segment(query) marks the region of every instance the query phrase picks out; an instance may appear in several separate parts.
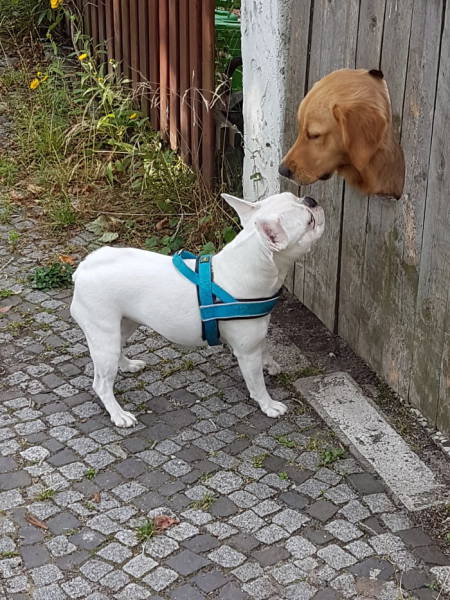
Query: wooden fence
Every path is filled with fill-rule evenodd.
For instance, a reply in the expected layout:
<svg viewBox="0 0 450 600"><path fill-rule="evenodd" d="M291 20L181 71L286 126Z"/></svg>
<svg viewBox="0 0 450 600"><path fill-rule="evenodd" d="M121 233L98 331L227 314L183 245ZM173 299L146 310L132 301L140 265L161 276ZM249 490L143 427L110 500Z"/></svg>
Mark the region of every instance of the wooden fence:
<svg viewBox="0 0 450 600"><path fill-rule="evenodd" d="M450 5L444 0L305 0L293 3L290 18L290 60L294 77L287 77L288 106L286 110L285 151L296 136L296 109L299 101L314 82L336 68L381 68L389 85L394 118L406 159L406 184L403 197L399 202L375 197L363 197L336 177L306 189L325 207L327 219L326 233L314 253L296 266L289 285L300 299L331 329L348 341L352 348L404 398L408 399L443 431L450 431L450 171L448 163L450 159Z"/></svg>
<svg viewBox="0 0 450 600"><path fill-rule="evenodd" d="M211 184L214 174L215 147L214 138L215 133L212 106L214 83L214 0L75 0L75 4L81 14L86 32L92 37L94 46L104 46L108 58L120 62L123 73L132 81L132 85L140 91L141 105L155 129L159 129L172 148L179 150L184 160L201 173L205 182Z"/></svg>

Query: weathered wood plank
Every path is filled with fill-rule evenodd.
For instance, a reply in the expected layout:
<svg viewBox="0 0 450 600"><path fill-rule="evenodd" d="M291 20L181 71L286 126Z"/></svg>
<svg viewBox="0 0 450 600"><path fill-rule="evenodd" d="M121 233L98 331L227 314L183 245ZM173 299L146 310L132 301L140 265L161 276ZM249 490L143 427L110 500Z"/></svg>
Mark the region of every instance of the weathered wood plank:
<svg viewBox="0 0 450 600"><path fill-rule="evenodd" d="M338 332L354 349L358 348L360 323L365 320L362 304L362 295L364 256L368 202L368 198L364 196L349 186L345 186L345 193L343 207L343 217L340 280L338 306ZM385 9L385 0L362 0L360 10L358 37L355 68L378 68L380 62L384 15Z"/></svg>
<svg viewBox="0 0 450 600"><path fill-rule="evenodd" d="M321 241L303 261L304 269L303 284L300 280L302 269L296 270L294 286L303 301L330 329L334 329L336 313L336 298L340 245L341 220L343 185L342 180L335 177L329 181L313 184L313 195L324 208L327 216L327 225ZM352 0L344 4L336 0L321 0L315 2L312 27L309 78L309 89L314 82L335 69L354 66L355 58L359 4L359 0Z"/></svg>
<svg viewBox="0 0 450 600"><path fill-rule="evenodd" d="M410 394L412 401L428 415L431 407L436 407L434 423L448 430L450 422L448 385L449 381L448 360L449 346L448 323L450 267L450 205L447 192L450 188L450 171L446 165L450 154L450 139L448 135L448 124L450 120L450 106L448 100L450 96L450 11L447 6L442 42L429 169L422 248L416 310L416 321L412 375Z"/></svg>
<svg viewBox="0 0 450 600"><path fill-rule="evenodd" d="M286 62L289 67L289 74L286 80L286 99L283 134L283 156L295 141L298 132L297 113L298 107L307 86L307 71L310 39L309 35L311 4L311 0L300 2L293 1L288 5L289 16L288 20L289 28L287 34L290 41ZM295 284L295 270L298 269L298 277L303 283L303 263L299 261L298 265L294 265L286 278L285 285L289 291L294 292ZM282 177L281 186L282 191L290 191L295 194L300 194L299 185Z"/></svg>
<svg viewBox="0 0 450 600"><path fill-rule="evenodd" d="M397 326L398 307L401 303L401 283L400 248L398 230L402 204L393 200L370 196L368 204L364 266L361 303L363 313L361 316L358 347L361 354L376 371L383 374L392 386L398 391L399 381L397 363L405 359L405 354L401 354L405 345L402 332ZM406 0L401 3L395 0L386 0L381 64L390 92L394 126L398 131L401 125L411 27L413 0ZM407 369L409 365L402 365L403 369Z"/></svg>

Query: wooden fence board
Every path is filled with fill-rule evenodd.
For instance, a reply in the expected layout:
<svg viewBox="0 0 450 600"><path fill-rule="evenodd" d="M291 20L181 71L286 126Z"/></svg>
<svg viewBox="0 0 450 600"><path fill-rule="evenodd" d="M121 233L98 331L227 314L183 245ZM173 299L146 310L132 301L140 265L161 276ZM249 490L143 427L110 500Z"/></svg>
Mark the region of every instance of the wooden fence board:
<svg viewBox="0 0 450 600"><path fill-rule="evenodd" d="M150 98L151 121L153 128L160 129L160 69L159 58L160 60L159 47L160 43L159 36L159 0L149 0L149 9L148 7L149 20L149 83L151 87Z"/></svg>
<svg viewBox="0 0 450 600"><path fill-rule="evenodd" d="M190 79L189 44L189 0L179 0L179 17L180 21L179 36L180 96L180 149L182 158L188 163L190 160L190 146L191 140L190 121L190 95L189 91Z"/></svg>
<svg viewBox="0 0 450 600"><path fill-rule="evenodd" d="M398 327L398 309L401 304L401 252L398 233L399 221L401 217L401 203L394 200L370 196L368 204L364 266L361 305L366 312L367 320L361 320L359 335L359 346L362 350L366 359L375 370L385 372L394 389L398 390L399 382L398 362L408 358L404 352L405 342L402 329ZM400 3L395 0L386 0L381 68L389 85L394 126L399 132L402 120L406 75L410 38L413 0L406 0ZM402 369L408 369L409 365L403 364ZM386 330L390 329L390 334L386 337Z"/></svg>
<svg viewBox="0 0 450 600"><path fill-rule="evenodd" d="M203 99L202 104L202 174L206 181L212 181L214 177L215 167L214 134L214 120L212 103L215 84L215 71L214 62L204 59L211 52L214 57L214 46L215 38L214 21L208 19L208 14L214 11L215 5L215 0L203 0L201 17L202 27L201 31L202 49L202 95Z"/></svg>
<svg viewBox="0 0 450 600"><path fill-rule="evenodd" d="M305 304L331 329L335 328L336 308L336 294L338 278L343 184L341 179L335 177L327 181L314 184L313 195L324 208L327 216L327 226L321 242L303 261L304 269L296 270L294 286L299 292ZM309 90L314 82L335 69L354 66L359 8L359 0L352 0L343 4L337 0L315 0L314 7L312 29L309 77ZM298 279L303 275L303 283Z"/></svg>
<svg viewBox="0 0 450 600"><path fill-rule="evenodd" d="M201 100L200 93L202 72L201 71L202 58L201 35L201 25L198 16L201 9L201 0L189 0L189 49L190 71L190 80L189 84L190 88L191 118L191 146L192 164L198 169L201 163L200 148L201 131L200 127L201 117Z"/></svg>
<svg viewBox="0 0 450 600"><path fill-rule="evenodd" d="M358 347L360 323L367 319L362 302L362 287L368 204L368 199L349 186L345 186L343 214L341 260L338 313L338 333L343 337L354 347ZM355 68L378 68L380 60L385 6L385 0L361 0Z"/></svg>
<svg viewBox="0 0 450 600"><path fill-rule="evenodd" d="M160 130L167 139L169 131L169 53L168 10L168 0L159 0L159 62L160 84Z"/></svg>
<svg viewBox="0 0 450 600"><path fill-rule="evenodd" d="M310 17L312 0L301 2L294 1L289 6L289 24L288 39L291 40L286 60L290 67L288 86L286 92L286 104L283 135L283 142L282 155L286 153L296 139L298 132L297 112L299 104L307 87L307 71L310 40ZM294 292L295 286L295 273L297 269L298 279L303 282L303 262L299 261L288 274L285 284L289 291ZM300 194L299 186L292 181L283 178L281 184L282 191L290 191L295 194Z"/></svg>
<svg viewBox="0 0 450 600"><path fill-rule="evenodd" d="M170 114L169 133L170 146L174 149L178 148L179 142L180 95L179 84L179 27L178 0L169 0L169 94L169 110Z"/></svg>
<svg viewBox="0 0 450 600"><path fill-rule="evenodd" d="M142 0L129 0L129 12L130 26L129 31L130 53L130 66L132 85L136 89L140 79L139 75L140 69L140 59L139 20L138 4L142 4Z"/></svg>
<svg viewBox="0 0 450 600"><path fill-rule="evenodd" d="M411 399L427 414L431 407L435 408L434 418L437 425L448 431L450 425L448 384L449 385L448 345L450 261L450 204L448 200L448 191L450 187L450 172L447 166L447 162L450 155L450 139L448 133L448 124L450 120L450 109L448 100L450 96L450 11L447 5L443 34L432 139L425 212L425 216L416 311L416 321L411 391ZM441 395L439 402L434 401Z"/></svg>

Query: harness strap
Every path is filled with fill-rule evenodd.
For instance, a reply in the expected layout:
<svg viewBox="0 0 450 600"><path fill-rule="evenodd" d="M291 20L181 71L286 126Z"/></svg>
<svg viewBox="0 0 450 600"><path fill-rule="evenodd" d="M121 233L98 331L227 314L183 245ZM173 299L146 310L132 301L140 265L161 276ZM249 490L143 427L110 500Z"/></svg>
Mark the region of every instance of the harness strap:
<svg viewBox="0 0 450 600"><path fill-rule="evenodd" d="M190 281L196 285L199 302L199 307L204 337L210 346L220 344L220 338L218 324L218 320L262 317L269 314L279 299L279 292L274 296L270 298L243 300L236 299L213 281L212 264L212 255L204 255L199 257L187 251L182 250L173 255L172 261L177 270ZM196 271L194 271L184 263L185 259L196 259Z"/></svg>
<svg viewBox="0 0 450 600"><path fill-rule="evenodd" d="M211 256L209 255L198 256L197 262L198 272L198 291L200 307L200 312L203 305L214 305L214 300L212 290L212 273ZM215 318L205 321L202 316L204 335L209 345L216 345L220 344L219 337L218 324Z"/></svg>

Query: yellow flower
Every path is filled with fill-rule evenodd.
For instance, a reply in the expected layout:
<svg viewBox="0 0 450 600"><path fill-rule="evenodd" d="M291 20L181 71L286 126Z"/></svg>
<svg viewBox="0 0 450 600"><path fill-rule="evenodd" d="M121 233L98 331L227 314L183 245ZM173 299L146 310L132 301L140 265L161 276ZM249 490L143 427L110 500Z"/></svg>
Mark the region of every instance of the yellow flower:
<svg viewBox="0 0 450 600"><path fill-rule="evenodd" d="M132 120L136 119L138 115L136 114L138 113L132 113L129 117L130 120Z"/></svg>
<svg viewBox="0 0 450 600"><path fill-rule="evenodd" d="M80 55L79 54L78 59L81 61L85 60L88 56L88 54L86 53L84 53Z"/></svg>
<svg viewBox="0 0 450 600"><path fill-rule="evenodd" d="M29 88L33 90L37 88L40 84L40 83L39 79L35 78L30 82Z"/></svg>
<svg viewBox="0 0 450 600"><path fill-rule="evenodd" d="M52 9L56 9L60 7L62 5L63 1L64 0L50 0L50 5Z"/></svg>
<svg viewBox="0 0 450 600"><path fill-rule="evenodd" d="M45 82L48 78L48 74L45 74L41 79L41 83Z"/></svg>
<svg viewBox="0 0 450 600"><path fill-rule="evenodd" d="M39 70L37 73L37 77L40 77L42 74Z"/></svg>

